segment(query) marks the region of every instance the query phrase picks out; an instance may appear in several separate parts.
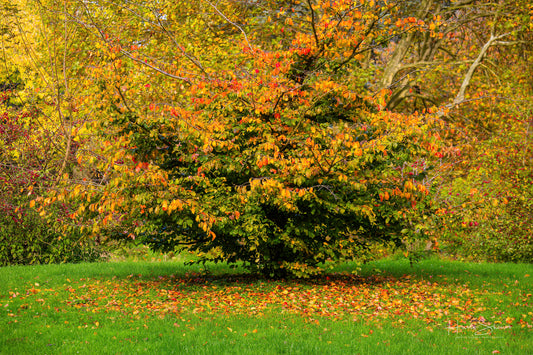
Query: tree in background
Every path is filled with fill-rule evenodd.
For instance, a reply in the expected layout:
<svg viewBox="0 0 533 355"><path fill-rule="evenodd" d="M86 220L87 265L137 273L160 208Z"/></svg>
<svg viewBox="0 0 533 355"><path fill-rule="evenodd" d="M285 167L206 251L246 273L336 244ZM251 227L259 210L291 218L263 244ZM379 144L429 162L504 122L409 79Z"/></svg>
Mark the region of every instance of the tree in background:
<svg viewBox="0 0 533 355"><path fill-rule="evenodd" d="M69 222L72 205L66 201L59 201L48 193L62 186L61 180L72 170L77 143L73 141L74 128L82 119L77 115L76 100L76 83L72 78L78 74L71 59L76 56L75 31L64 21L46 19L34 2L11 1L1 3L1 48L2 64L0 68L0 115L0 264L72 261L94 256L75 224ZM47 196L47 202L58 202L48 210L48 216L31 209L37 196Z"/></svg>

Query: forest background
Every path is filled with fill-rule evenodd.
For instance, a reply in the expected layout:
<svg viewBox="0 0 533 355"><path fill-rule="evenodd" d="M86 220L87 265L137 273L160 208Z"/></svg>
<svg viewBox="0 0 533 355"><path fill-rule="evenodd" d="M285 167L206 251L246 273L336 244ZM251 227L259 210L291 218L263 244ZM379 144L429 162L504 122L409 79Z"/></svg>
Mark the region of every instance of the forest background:
<svg viewBox="0 0 533 355"><path fill-rule="evenodd" d="M1 65L0 70L0 261L2 265L96 260L118 242L134 241L162 251L192 251L202 260L227 261L270 276L307 276L320 272L323 262L372 259L399 247L414 261L429 248L471 260L533 261L533 172L532 168L533 102L533 6L527 0L305 1L108 1L4 0L0 2Z"/></svg>

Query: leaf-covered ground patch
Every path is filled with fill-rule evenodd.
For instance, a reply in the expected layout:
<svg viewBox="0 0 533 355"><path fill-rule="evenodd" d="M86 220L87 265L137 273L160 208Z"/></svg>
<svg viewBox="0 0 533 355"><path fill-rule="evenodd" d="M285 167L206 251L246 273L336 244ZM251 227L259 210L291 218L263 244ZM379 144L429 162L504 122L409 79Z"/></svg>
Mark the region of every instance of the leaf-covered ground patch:
<svg viewBox="0 0 533 355"><path fill-rule="evenodd" d="M230 346L228 335L236 339L263 336L264 342L279 341L279 353L288 339L299 342L303 332L314 339L309 344L304 342L293 352L325 350L320 347L305 348L317 341L321 344L322 335L331 342L345 343L350 339L372 338L375 345L387 346L399 333L406 339L413 339L423 348L423 340L435 336L441 341L465 338L496 341L515 338L520 350L529 343L522 341L532 335L533 325L531 283L529 274L482 275L467 271L442 270L441 274L417 267L407 275L393 265L392 272L377 270L370 276L353 275L348 271L334 273L310 280L271 281L244 274L206 275L198 272L176 273L161 273L148 268L133 268L131 274L99 275L96 263L92 275L54 276L38 275L3 288L0 297L2 314L0 340L9 349L15 348L15 344L31 344L39 340L31 339L48 333L61 344L60 351L68 351L68 341L75 349L84 341L97 341L102 334L107 334L105 343L116 340L120 344L143 342L139 336L144 333L149 344L159 337L170 339L191 336L191 353L200 343ZM359 348L359 340L348 346ZM404 345L413 350L410 340ZM437 351L439 341L432 341ZM333 333L323 329L337 329ZM255 346L253 341L247 348Z"/></svg>
<svg viewBox="0 0 533 355"><path fill-rule="evenodd" d="M450 319L466 323L484 319L488 322L497 322L509 325L516 323L531 327L531 317L516 319L509 313L510 304L503 308L490 308L484 302L487 296L503 296L503 292L492 293L486 289L472 289L466 285L449 284L444 276L437 282L413 279L409 274L402 277L384 276L361 277L345 274L333 275L310 281L284 283L258 280L250 277L231 277L231 282L223 277L208 277L196 274L186 276L167 275L146 279L139 275L130 275L124 279L113 278L105 280L92 278L68 279L66 283L53 289L40 287L36 282L21 292L12 290L4 307L12 309L11 305L19 305L18 309L7 315L16 318L17 314L31 311L29 304L40 305L43 310L51 309L49 304L60 304L53 309L57 312L74 309L92 313L115 313L134 316L141 314L162 317L189 314L259 315L272 310L284 313L298 314L308 319L316 319L320 317L347 318L355 320L391 319L401 321L406 317L420 319L428 324L443 325ZM531 294L515 300L511 307L527 307Z"/></svg>

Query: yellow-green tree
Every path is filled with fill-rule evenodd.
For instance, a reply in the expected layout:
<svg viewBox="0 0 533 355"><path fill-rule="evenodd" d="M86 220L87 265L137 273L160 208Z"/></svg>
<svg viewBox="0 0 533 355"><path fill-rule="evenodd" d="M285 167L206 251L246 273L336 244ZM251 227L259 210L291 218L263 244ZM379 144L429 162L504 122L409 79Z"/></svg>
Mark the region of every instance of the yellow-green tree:
<svg viewBox="0 0 533 355"><path fill-rule="evenodd" d="M0 39L2 62L0 69L1 113L0 126L0 207L1 211L0 226L0 264L69 261L82 258L84 244L78 229L67 217L72 206L61 201L49 209L49 218L43 218L44 213L38 214L30 207L35 203L30 201L37 196L46 196L52 190L63 186L61 182L64 176L71 176L77 144L73 139L76 129L86 117L79 114L78 104L83 99L80 81L76 79L82 75L79 64L84 58L81 47L85 43L79 40L80 28L70 23L66 17L57 15L65 3L52 15L33 1L0 1Z"/></svg>

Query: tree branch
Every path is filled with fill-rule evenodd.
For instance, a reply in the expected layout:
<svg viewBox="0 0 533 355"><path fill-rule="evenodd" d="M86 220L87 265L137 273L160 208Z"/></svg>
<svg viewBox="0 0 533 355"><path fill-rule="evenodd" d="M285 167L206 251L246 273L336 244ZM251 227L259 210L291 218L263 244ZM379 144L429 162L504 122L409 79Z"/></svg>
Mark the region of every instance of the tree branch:
<svg viewBox="0 0 533 355"><path fill-rule="evenodd" d="M322 48L321 47L320 43L316 29L315 22L315 13L313 7L312 9L312 5L311 0L307 0L307 3L310 9L311 13L311 24L315 41L317 48L318 49Z"/></svg>
<svg viewBox="0 0 533 355"><path fill-rule="evenodd" d="M168 77L184 81L190 84L191 80L188 78L174 75L157 67L152 65L145 61L135 57L132 54L125 50L121 48L120 52L132 60L150 68Z"/></svg>
<svg viewBox="0 0 533 355"><path fill-rule="evenodd" d="M465 94L466 90L469 85L474 73L477 68L481 63L489 48L496 43L501 39L507 37L511 33L507 33L500 35L496 36L492 35L489 39L484 45L480 51L477 57L471 65L469 69L464 78L458 93L450 106L450 108L457 106L465 100Z"/></svg>
<svg viewBox="0 0 533 355"><path fill-rule="evenodd" d="M240 26L233 22L224 15L214 4L207 0L204 0L212 7L213 7L216 12L229 23L240 30L243 35L248 46L248 48L252 49L252 47L249 41L245 31Z"/></svg>

